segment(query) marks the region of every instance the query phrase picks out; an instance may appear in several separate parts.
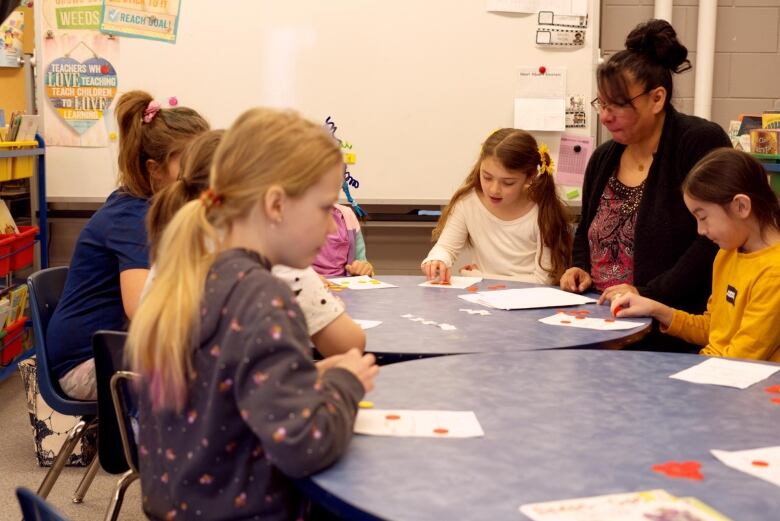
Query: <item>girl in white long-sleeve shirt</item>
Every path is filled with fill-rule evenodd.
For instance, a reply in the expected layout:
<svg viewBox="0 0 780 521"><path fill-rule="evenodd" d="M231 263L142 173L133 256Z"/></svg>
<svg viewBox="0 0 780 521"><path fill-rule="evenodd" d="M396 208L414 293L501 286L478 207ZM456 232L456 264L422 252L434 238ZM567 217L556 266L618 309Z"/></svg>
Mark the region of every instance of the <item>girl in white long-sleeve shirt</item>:
<svg viewBox="0 0 780 521"><path fill-rule="evenodd" d="M568 264L571 252L571 235L568 215L555 189L552 161L546 146L539 147L535 139L525 131L506 128L494 132L483 145L480 157L461 187L456 191L433 232L433 238L437 242L422 263L422 269L429 280L449 281L452 266L462 249L468 244L472 247L475 263L466 266L461 272L465 275L479 274L488 278L497 278L544 284L556 284Z"/></svg>

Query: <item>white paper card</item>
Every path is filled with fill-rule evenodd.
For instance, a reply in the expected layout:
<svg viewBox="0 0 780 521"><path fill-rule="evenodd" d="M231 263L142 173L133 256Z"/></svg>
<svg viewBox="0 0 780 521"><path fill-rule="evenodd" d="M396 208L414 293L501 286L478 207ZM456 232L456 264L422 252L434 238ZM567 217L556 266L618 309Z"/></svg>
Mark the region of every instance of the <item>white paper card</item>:
<svg viewBox="0 0 780 521"><path fill-rule="evenodd" d="M482 277L452 276L451 276L449 284L443 284L433 281L429 281L419 284L419 286L424 287L444 288L465 289L482 281Z"/></svg>
<svg viewBox="0 0 780 521"><path fill-rule="evenodd" d="M507 310L573 306L591 303L596 303L595 299L549 287L512 289L484 292L479 292L472 295L477 298L471 301L471 295L461 295L460 298L499 309Z"/></svg>
<svg viewBox="0 0 780 521"><path fill-rule="evenodd" d="M646 521L653 519L712 521L723 521L728 519L698 501L689 501L689 498L677 498L663 490L650 490L641 492L606 495L522 505L518 510L534 521Z"/></svg>
<svg viewBox="0 0 780 521"><path fill-rule="evenodd" d="M517 128L530 131L565 131L565 99L517 98L514 101L514 128Z"/></svg>
<svg viewBox="0 0 780 521"><path fill-rule="evenodd" d="M780 370L780 366L715 358L711 358L703 362L674 374L669 377L694 383L718 385L745 389L758 382L765 379Z"/></svg>
<svg viewBox="0 0 780 521"><path fill-rule="evenodd" d="M378 326L383 323L381 322L383 321L369 320L353 319L355 323L356 323L364 330L373 328Z"/></svg>
<svg viewBox="0 0 780 521"><path fill-rule="evenodd" d="M537 0L537 7L538 11L551 11L560 15L575 15L584 16L588 14L588 0Z"/></svg>
<svg viewBox="0 0 780 521"><path fill-rule="evenodd" d="M327 279L330 283L341 287L356 290L378 289L387 288L393 288L398 286L377 280L367 275L361 276L333 278Z"/></svg>
<svg viewBox="0 0 780 521"><path fill-rule="evenodd" d="M537 0L486 0L486 10L492 12L505 12L528 13L533 13L537 11Z"/></svg>
<svg viewBox="0 0 780 521"><path fill-rule="evenodd" d="M740 471L767 481L775 485L780 487L780 446L773 446L764 448L736 451L727 451L714 449L710 452L724 464Z"/></svg>
<svg viewBox="0 0 780 521"><path fill-rule="evenodd" d="M541 73L538 67L523 66L518 68L518 80L514 103L514 127L526 130L549 131L565 131L566 68L560 67L550 68Z"/></svg>
<svg viewBox="0 0 780 521"><path fill-rule="evenodd" d="M359 409L354 426L354 433L361 434L383 436L453 438L482 437L484 433L473 411L402 410Z"/></svg>
<svg viewBox="0 0 780 521"><path fill-rule="evenodd" d="M585 317L580 318L562 312L551 316L540 319L538 321L546 324L567 327L571 327L600 330L620 330L631 329L644 326L642 322L631 321L616 319L609 319Z"/></svg>

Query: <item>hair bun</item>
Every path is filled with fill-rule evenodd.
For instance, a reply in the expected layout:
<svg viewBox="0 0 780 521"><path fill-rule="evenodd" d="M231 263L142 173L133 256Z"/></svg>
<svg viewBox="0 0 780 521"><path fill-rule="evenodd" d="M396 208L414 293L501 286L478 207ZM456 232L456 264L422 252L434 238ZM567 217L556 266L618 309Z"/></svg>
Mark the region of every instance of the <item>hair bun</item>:
<svg viewBox="0 0 780 521"><path fill-rule="evenodd" d="M688 49L678 41L676 31L666 20L653 19L639 25L630 32L626 39L625 45L628 50L642 54L652 61L676 73L682 72L691 68L690 62L687 58Z"/></svg>

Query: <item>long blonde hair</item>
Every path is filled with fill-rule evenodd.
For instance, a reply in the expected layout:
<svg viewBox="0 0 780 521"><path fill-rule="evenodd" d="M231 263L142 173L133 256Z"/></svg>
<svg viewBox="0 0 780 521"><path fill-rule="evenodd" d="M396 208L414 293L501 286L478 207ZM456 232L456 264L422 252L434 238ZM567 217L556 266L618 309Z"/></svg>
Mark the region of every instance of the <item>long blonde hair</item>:
<svg viewBox="0 0 780 521"><path fill-rule="evenodd" d="M181 410L187 399L187 390L192 374L192 352L197 346L204 287L209 268L220 249L220 235L236 220L246 216L272 185L279 185L293 198L301 195L326 172L342 162L339 146L323 128L301 117L295 112L256 108L243 113L225 134L215 153L210 176L210 188L217 197L196 199L184 205L165 228L157 249L157 276L148 294L133 319L130 327L126 355L133 370L144 375L153 407Z"/></svg>
<svg viewBox="0 0 780 521"><path fill-rule="evenodd" d="M492 133L483 144L479 157L461 186L452 197L432 233L433 242L438 240L456 203L473 190L481 192L480 172L482 161L490 157L496 158L504 168L510 171L521 172L528 175L528 197L538 205L538 222L543 246L550 250L551 267L541 265L542 251L538 252L537 261L556 283L569 264L572 250L572 235L569 227L570 217L557 194L552 172L552 160L546 148L540 149L534 137L526 131L510 128L502 128Z"/></svg>

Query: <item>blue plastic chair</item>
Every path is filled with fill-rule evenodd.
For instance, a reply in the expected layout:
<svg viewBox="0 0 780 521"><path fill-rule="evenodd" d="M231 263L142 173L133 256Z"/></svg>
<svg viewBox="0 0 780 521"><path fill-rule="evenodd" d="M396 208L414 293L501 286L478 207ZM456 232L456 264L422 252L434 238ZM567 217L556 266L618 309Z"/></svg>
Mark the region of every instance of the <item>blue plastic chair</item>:
<svg viewBox="0 0 780 521"><path fill-rule="evenodd" d="M86 431L97 427L97 402L76 400L69 397L63 392L56 377L52 372L45 340L48 325L64 289L69 267L55 267L39 271L31 275L27 280L34 335L34 344L37 360L38 387L45 402L55 411L62 414L82 417L69 433L46 476L40 486L37 493L41 498L46 498L72 453ZM80 503L100 466L96 457L87 470L74 495L73 502Z"/></svg>
<svg viewBox="0 0 780 521"><path fill-rule="evenodd" d="M23 521L68 521L56 512L44 499L25 488L20 487L16 489L16 493L21 509L23 516Z"/></svg>

